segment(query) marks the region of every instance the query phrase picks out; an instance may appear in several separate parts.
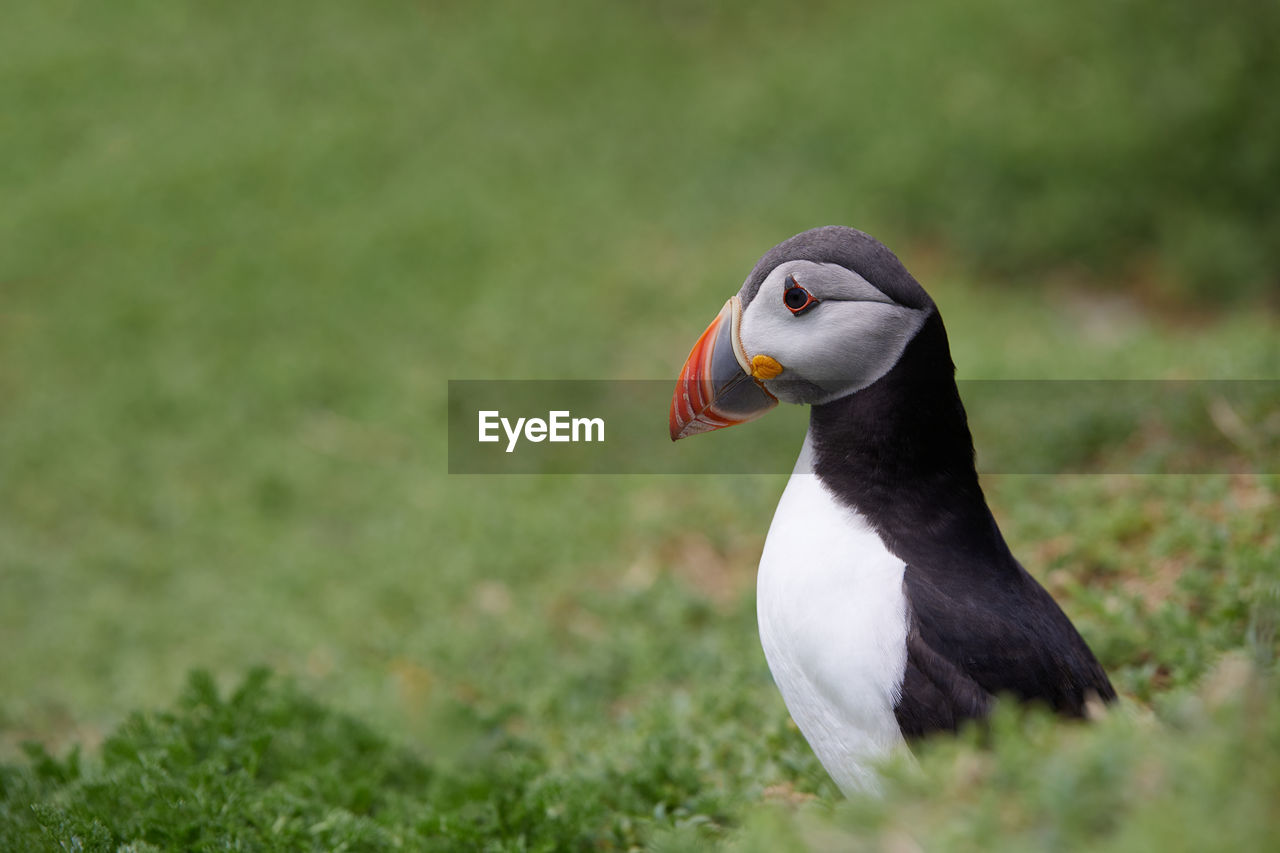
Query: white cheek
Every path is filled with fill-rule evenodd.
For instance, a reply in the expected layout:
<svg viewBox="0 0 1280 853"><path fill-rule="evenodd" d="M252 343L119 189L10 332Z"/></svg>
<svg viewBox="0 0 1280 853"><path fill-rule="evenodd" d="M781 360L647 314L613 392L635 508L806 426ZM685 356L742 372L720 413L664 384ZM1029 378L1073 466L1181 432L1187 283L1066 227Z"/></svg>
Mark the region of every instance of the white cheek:
<svg viewBox="0 0 1280 853"><path fill-rule="evenodd" d="M802 379L833 392L846 393L869 385L889 370L923 323L926 312L878 302L831 300L799 316L793 316L778 299L776 305L756 299L747 307L742 320L742 341L748 357L763 353L777 360L785 369L779 380Z"/></svg>
<svg viewBox="0 0 1280 853"><path fill-rule="evenodd" d="M881 303L846 302L832 305L833 310L825 317L813 336L812 345L797 363L797 370L812 370L812 381L826 384L823 380L846 384L853 381L861 388L880 377L896 363L907 343L917 332L923 319L921 312Z"/></svg>
<svg viewBox="0 0 1280 853"><path fill-rule="evenodd" d="M803 342L803 331L794 328L800 318L794 317L779 303L776 311L768 310L772 307L757 297L743 313L741 338L748 359L759 354L766 354L778 360L785 368L789 363L783 359L783 354L793 355L796 349L793 339L798 338Z"/></svg>

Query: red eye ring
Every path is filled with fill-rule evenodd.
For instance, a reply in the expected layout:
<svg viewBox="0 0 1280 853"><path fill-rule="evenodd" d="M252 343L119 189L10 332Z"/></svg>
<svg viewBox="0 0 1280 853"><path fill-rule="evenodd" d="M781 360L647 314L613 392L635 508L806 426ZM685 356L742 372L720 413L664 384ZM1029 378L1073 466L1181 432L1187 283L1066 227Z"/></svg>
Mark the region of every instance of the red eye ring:
<svg viewBox="0 0 1280 853"><path fill-rule="evenodd" d="M800 315L819 302L814 296L796 282L794 276L788 276L784 287L783 298L784 306L794 315Z"/></svg>

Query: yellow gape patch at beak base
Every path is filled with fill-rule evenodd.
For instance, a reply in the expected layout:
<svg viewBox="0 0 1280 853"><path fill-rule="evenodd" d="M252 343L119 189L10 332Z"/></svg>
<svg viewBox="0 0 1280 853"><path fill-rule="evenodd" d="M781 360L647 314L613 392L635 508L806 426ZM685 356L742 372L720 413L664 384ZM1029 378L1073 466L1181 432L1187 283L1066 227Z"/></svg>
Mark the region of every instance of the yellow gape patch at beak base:
<svg viewBox="0 0 1280 853"><path fill-rule="evenodd" d="M778 361L767 355L759 354L752 357L750 364L752 377L761 381L766 381L775 378L782 373L784 368Z"/></svg>

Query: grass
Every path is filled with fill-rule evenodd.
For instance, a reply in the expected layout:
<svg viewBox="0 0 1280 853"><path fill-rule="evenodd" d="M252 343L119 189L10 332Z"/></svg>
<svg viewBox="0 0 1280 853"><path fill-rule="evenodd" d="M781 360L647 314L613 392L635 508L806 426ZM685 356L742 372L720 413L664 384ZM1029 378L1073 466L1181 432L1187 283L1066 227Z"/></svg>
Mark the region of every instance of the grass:
<svg viewBox="0 0 1280 853"><path fill-rule="evenodd" d="M1249 841L1277 834L1261 797L1275 787L1274 637L1280 481L1227 454L1216 476L991 476L984 486L1016 553L1065 605L1132 706L1098 727L1060 727L1010 714L987 741L942 742L922 751L918 773L897 769L881 803L843 803L787 719L754 636L753 569L784 477L448 477L443 412L448 378L663 378L673 376L693 339L767 246L811 224L854 223L890 241L942 305L962 378L1273 378L1280 374L1276 318L1249 301L1266 297L1268 260L1214 246L1267 251L1272 218L1226 196L1203 209L1189 202L1202 182L1151 177L1162 122L1098 94L1131 67L1090 42L1079 67L1054 44L1061 14L942 4L920 22L888 7L682 7L528 10L274 4L269 11L187 4L57 2L11 9L0 40L0 231L0 608L0 848L102 848L487 846L491 849L899 842L961 848L995 832L1012 846L1189 846L1222 825ZM1215 294L1167 272L1189 256L1223 259L1225 307L1189 308L1178 293ZM1093 201L1153 231L1080 231ZM1043 101L1046 72L1096 115ZM956 51L1016 43L987 71ZM1267 165L1267 152L1234 158L1233 187ZM1223 139L1250 140L1223 113ZM1112 171L1135 183L1111 193ZM1028 168L1047 182L1024 188Z"/></svg>

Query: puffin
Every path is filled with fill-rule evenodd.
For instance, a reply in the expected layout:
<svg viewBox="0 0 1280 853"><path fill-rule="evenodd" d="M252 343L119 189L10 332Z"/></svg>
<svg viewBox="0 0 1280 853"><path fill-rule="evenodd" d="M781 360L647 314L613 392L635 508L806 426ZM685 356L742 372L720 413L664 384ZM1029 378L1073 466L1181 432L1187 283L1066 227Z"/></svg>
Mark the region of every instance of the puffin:
<svg viewBox="0 0 1280 853"><path fill-rule="evenodd" d="M767 533L757 577L757 625L767 663L789 713L831 777L845 795L879 790L875 764L912 740L986 717L999 695L1046 706L1067 717L1085 717L1087 706L1115 701L1116 693L1096 657L1058 604L1013 556L984 498L943 320L935 303L893 252L873 237L852 227L831 226L805 231L769 249L696 342L677 379L669 416L672 441L760 418L780 402L810 406L808 431Z"/></svg>

